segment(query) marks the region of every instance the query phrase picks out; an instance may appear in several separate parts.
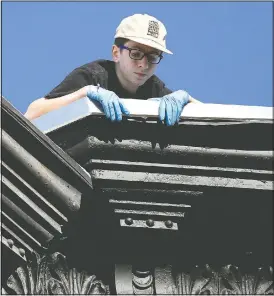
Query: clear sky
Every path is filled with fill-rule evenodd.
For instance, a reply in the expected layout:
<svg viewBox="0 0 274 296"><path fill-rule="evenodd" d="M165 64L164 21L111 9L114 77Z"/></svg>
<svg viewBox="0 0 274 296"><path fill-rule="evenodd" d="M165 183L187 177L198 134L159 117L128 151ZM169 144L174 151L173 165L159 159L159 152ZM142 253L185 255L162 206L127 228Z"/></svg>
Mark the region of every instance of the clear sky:
<svg viewBox="0 0 274 296"><path fill-rule="evenodd" d="M167 46L175 55L165 55L155 73L173 90L183 89L188 91L192 96L205 103L269 106L273 106L272 94L273 88L272 33L272 3L267 2L110 2L2 2L2 94L23 114L32 101L43 96L63 80L66 75L78 66L100 58L111 59L111 49L116 28L123 18L136 13L146 13L154 16L163 22L167 29Z"/></svg>

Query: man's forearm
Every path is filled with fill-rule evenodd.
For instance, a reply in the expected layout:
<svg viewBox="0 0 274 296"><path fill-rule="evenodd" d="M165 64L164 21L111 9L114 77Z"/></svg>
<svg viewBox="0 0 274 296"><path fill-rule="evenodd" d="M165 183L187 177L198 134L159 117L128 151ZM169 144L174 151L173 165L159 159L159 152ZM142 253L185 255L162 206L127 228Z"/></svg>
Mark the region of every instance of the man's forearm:
<svg viewBox="0 0 274 296"><path fill-rule="evenodd" d="M39 117L51 111L58 109L63 106L65 106L73 102L86 96L87 94L87 86L84 87L70 94L57 98L51 99L41 98L36 100L30 104L25 114L24 115L27 119L31 120Z"/></svg>

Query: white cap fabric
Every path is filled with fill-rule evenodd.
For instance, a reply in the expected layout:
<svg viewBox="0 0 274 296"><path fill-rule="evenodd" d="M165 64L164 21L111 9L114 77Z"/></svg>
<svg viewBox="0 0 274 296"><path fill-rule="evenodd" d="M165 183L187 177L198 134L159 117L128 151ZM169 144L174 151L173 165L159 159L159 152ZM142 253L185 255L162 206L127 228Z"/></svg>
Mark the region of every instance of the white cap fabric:
<svg viewBox="0 0 274 296"><path fill-rule="evenodd" d="M174 54L166 48L166 38L167 32L165 27L162 22L151 16L146 14L136 14L126 18L122 20L119 26L117 27L115 37L113 38L124 38L146 45L164 52L170 54Z"/></svg>

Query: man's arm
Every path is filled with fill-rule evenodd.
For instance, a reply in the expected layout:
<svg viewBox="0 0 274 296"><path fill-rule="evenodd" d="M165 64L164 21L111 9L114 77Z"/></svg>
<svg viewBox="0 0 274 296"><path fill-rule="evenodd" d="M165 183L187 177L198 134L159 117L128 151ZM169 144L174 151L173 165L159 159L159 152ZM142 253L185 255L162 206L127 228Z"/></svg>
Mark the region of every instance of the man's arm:
<svg viewBox="0 0 274 296"><path fill-rule="evenodd" d="M46 95L41 98L36 100L30 104L25 114L25 117L30 120L34 119L51 111L57 109L70 103L86 96L87 92L87 85L95 83L92 76L88 74L87 70L81 67L75 69L68 75L67 75L63 81Z"/></svg>
<svg viewBox="0 0 274 296"><path fill-rule="evenodd" d="M25 115L26 118L30 120L34 119L53 110L57 109L61 107L69 104L77 100L87 96L91 101L96 101L100 103L107 118L113 121L122 121L122 114L129 115L129 112L117 95L113 92L97 86L92 85L88 85L83 87L76 91L72 93L56 98L49 99L45 98L41 98L31 103Z"/></svg>
<svg viewBox="0 0 274 296"><path fill-rule="evenodd" d="M87 90L88 86L85 86L70 94L55 98L52 99L40 98L31 103L28 108L25 114L24 115L27 119L32 120L45 114L49 112L57 109L61 107L69 104L73 102L86 96L87 94Z"/></svg>

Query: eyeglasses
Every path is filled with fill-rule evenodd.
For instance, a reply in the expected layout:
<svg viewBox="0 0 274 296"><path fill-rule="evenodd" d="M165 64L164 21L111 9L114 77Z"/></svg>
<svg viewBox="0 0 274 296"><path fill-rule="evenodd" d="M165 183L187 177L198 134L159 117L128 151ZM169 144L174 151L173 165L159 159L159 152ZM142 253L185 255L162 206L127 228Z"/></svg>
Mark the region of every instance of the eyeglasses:
<svg viewBox="0 0 274 296"><path fill-rule="evenodd" d="M129 52L129 57L134 60L141 60L146 56L149 63L154 64L158 64L161 60L164 57L160 54L161 55L154 53L145 53L138 49L133 49L126 46L120 45L122 46L118 46L122 49L127 49Z"/></svg>

